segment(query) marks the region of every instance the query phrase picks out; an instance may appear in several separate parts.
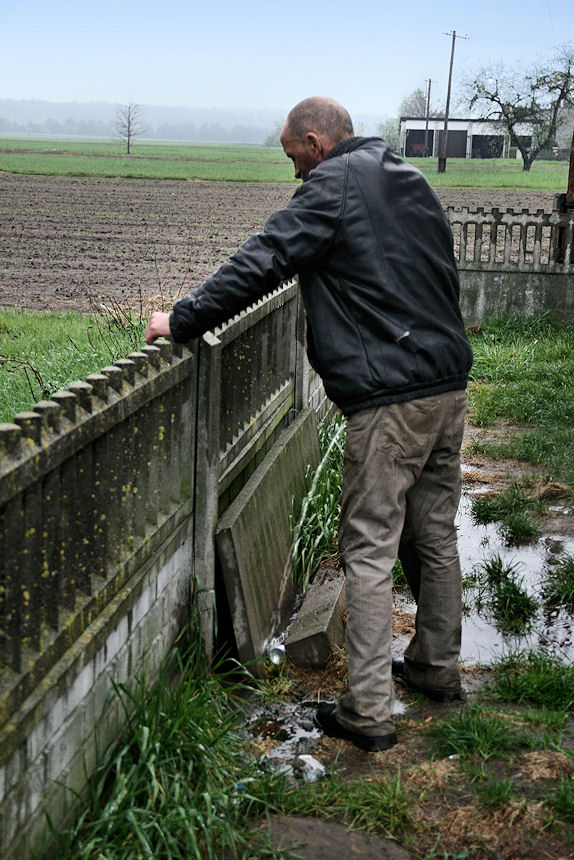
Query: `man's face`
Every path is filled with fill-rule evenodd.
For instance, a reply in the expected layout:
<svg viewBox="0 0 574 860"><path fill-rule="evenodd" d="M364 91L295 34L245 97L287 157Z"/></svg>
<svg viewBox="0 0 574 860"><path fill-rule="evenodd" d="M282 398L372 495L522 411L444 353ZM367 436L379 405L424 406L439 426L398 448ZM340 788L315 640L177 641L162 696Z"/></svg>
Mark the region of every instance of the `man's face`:
<svg viewBox="0 0 574 860"><path fill-rule="evenodd" d="M303 140L298 139L293 137L287 125L285 125L281 133L280 138L286 156L293 161L296 178L305 180L308 176L311 170L325 159L320 147L316 142L316 136L308 133Z"/></svg>

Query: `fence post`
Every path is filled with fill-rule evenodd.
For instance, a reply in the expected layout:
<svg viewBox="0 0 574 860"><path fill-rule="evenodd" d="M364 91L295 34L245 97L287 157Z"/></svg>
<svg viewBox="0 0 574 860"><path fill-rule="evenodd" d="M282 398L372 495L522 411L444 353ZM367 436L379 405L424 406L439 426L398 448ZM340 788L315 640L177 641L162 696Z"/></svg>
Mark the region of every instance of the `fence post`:
<svg viewBox="0 0 574 860"><path fill-rule="evenodd" d="M218 515L218 495L221 401L221 361L222 345L220 340L210 332L205 332L198 344L196 453L194 513L193 576L195 585L199 590L197 602L206 656L210 660L213 655L215 635L214 627L215 617L215 549L214 538Z"/></svg>
<svg viewBox="0 0 574 860"><path fill-rule="evenodd" d="M309 365L306 356L306 315L299 285L298 286L296 309L297 318L295 329L296 333L295 342L293 346L294 396L294 410L297 415L309 406L310 393Z"/></svg>

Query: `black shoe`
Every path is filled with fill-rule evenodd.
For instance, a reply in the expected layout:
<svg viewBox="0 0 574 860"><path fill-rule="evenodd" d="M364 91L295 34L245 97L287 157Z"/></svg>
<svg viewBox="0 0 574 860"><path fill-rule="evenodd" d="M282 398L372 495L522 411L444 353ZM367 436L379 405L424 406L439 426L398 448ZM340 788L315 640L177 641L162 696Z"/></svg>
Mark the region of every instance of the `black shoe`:
<svg viewBox="0 0 574 860"><path fill-rule="evenodd" d="M435 701L444 703L457 701L466 702L466 691L460 686L456 689L448 690L444 690L432 688L414 682L408 679L405 674L405 665L404 661L396 658L392 658L392 675L399 680L406 686L414 691L422 694Z"/></svg>
<svg viewBox="0 0 574 860"><path fill-rule="evenodd" d="M385 735L370 736L348 730L340 724L336 717L336 705L331 703L321 703L314 716L314 724L328 736L350 741L360 748L367 751L387 750L399 742L395 731Z"/></svg>

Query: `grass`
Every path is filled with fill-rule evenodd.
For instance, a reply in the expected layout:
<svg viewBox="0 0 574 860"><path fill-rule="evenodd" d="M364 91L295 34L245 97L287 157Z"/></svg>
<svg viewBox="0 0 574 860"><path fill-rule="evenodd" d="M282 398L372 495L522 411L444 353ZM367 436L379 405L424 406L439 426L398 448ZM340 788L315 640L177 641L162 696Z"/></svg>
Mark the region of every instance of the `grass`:
<svg viewBox="0 0 574 860"><path fill-rule="evenodd" d="M562 777L556 789L548 791L546 795L546 801L557 817L571 825L574 824L574 785L571 779Z"/></svg>
<svg viewBox="0 0 574 860"><path fill-rule="evenodd" d="M333 557L338 554L337 531L340 515L343 453L345 437L345 421L339 418L321 423L319 430L319 438L321 454L321 460L313 475L308 492L302 501L298 518L292 521L294 582L297 588L305 592L319 564L324 558Z"/></svg>
<svg viewBox="0 0 574 860"><path fill-rule="evenodd" d="M479 615L485 611L493 616L497 627L503 633L509 635L522 635L530 630L539 607L538 600L527 592L518 573L518 565L505 563L499 555L495 554L478 565L474 571L473 582L476 593L475 607Z"/></svg>
<svg viewBox="0 0 574 860"><path fill-rule="evenodd" d="M517 796L515 788L511 780L507 778L502 780L492 777L487 776L484 780L479 782L475 789L480 805L487 810L499 809L505 807L511 799Z"/></svg>
<svg viewBox="0 0 574 860"><path fill-rule="evenodd" d="M84 315L72 312L58 312L38 313L16 309L0 309L0 384L3 394L0 410L0 422L10 422L17 412L28 410L37 402L75 381L84 379L88 375L141 347L144 342L143 335L145 324L142 314L109 313Z"/></svg>
<svg viewBox="0 0 574 860"><path fill-rule="evenodd" d="M531 629L538 607L536 599L527 593L523 587L522 583L513 579L504 579L491 593L490 606L498 628L503 633L509 635L523 635Z"/></svg>
<svg viewBox="0 0 574 860"><path fill-rule="evenodd" d="M264 776L257 772L255 760L249 753L240 731L241 710L234 705L238 682L221 671L208 671L196 640L189 650L176 654L170 666L163 669L156 685L148 688L143 680L138 681L132 691L122 686L115 691L125 709L127 720L119 743L99 767L91 783L87 802L82 803L80 814L69 828L53 834L57 856L80 858L108 857L121 858L145 857L218 859L229 849L236 856L246 856L248 849L244 826L250 816L264 807L257 794L273 795L277 788L270 783L283 783L280 777ZM174 669L179 673L179 682L172 688L170 681ZM249 849L249 857L266 856Z"/></svg>
<svg viewBox="0 0 574 860"><path fill-rule="evenodd" d="M404 789L399 772L397 775L379 779L349 781L335 774L328 779L315 784L303 785L299 790L286 794L283 800L276 803L276 812L296 816L312 816L338 821L352 829L359 829L370 834L379 833L391 836L402 830L409 823L409 808L414 801Z"/></svg>
<svg viewBox="0 0 574 860"><path fill-rule="evenodd" d="M488 694L496 699L530 705L555 711L568 712L574 710L574 665L564 663L557 658L547 654L530 651L526 652L518 651L502 657L494 664L494 678L488 687Z"/></svg>
<svg viewBox="0 0 574 860"><path fill-rule="evenodd" d="M481 758L486 760L494 756L503 757L509 752L532 745L530 738L525 733L514 728L510 722L499 715L489 713L480 706L468 706L457 714L449 715L430 727L429 733L433 739L431 753L442 758L452 756L469 756L477 754Z"/></svg>
<svg viewBox="0 0 574 860"><path fill-rule="evenodd" d="M574 613L574 556L566 554L556 564L549 568L546 578L543 590L543 596L545 605L550 608L560 607L564 607L572 613Z"/></svg>
<svg viewBox="0 0 574 860"><path fill-rule="evenodd" d="M494 494L472 496L471 507L474 520L480 524L499 523L499 529L504 539L509 543L516 543L536 537L540 531L540 524L533 518L532 514L541 514L544 510L544 504L516 482L511 487Z"/></svg>
<svg viewBox="0 0 574 860"><path fill-rule="evenodd" d="M448 159L446 172L441 174L437 173L437 159L412 159L411 162L423 172L433 187L472 187L476 188L553 190L557 188L567 187L568 162L535 161L530 172L522 172L522 161L511 159L460 159Z"/></svg>
<svg viewBox="0 0 574 860"><path fill-rule="evenodd" d="M493 318L471 335L474 358L469 395L469 419L475 425L487 428L503 424L505 431L498 441L472 443L470 450L487 454L495 458L510 458L522 460L544 469L548 478L574 485L574 326L557 324L546 315L525 319L512 315Z"/></svg>
<svg viewBox="0 0 574 860"><path fill-rule="evenodd" d="M226 181L271 182L294 182L293 169L282 150L254 145L223 144L137 143L128 157L122 144L104 141L34 140L12 138L0 140L0 170L20 174L60 175L96 177L186 180L198 179Z"/></svg>
<svg viewBox="0 0 574 860"><path fill-rule="evenodd" d="M125 154L123 144L95 139L83 141L60 139L12 137L0 139L0 171L27 174L162 179L204 179L208 180L295 183L292 166L280 149L257 145L216 144L138 141L129 157ZM423 172L435 187L513 188L520 189L553 190L567 186L568 163L535 161L530 172L523 172L519 161L511 159L449 159L446 173L438 174L436 159L413 159L412 163Z"/></svg>

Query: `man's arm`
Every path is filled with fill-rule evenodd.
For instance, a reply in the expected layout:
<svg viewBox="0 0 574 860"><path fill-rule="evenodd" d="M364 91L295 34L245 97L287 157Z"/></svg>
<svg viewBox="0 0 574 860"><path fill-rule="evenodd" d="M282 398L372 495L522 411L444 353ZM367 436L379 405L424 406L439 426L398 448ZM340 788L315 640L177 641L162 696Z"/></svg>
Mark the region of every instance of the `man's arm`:
<svg viewBox="0 0 574 860"><path fill-rule="evenodd" d="M275 213L268 221L263 232L252 237L210 278L196 290L176 303L171 315L154 314L146 330L146 339L148 343L162 334L171 333L175 341L185 342L224 322L277 287L279 283L307 267L315 265L329 249L341 215L344 181L343 171L324 171L319 167L313 177L300 187L286 208Z"/></svg>

